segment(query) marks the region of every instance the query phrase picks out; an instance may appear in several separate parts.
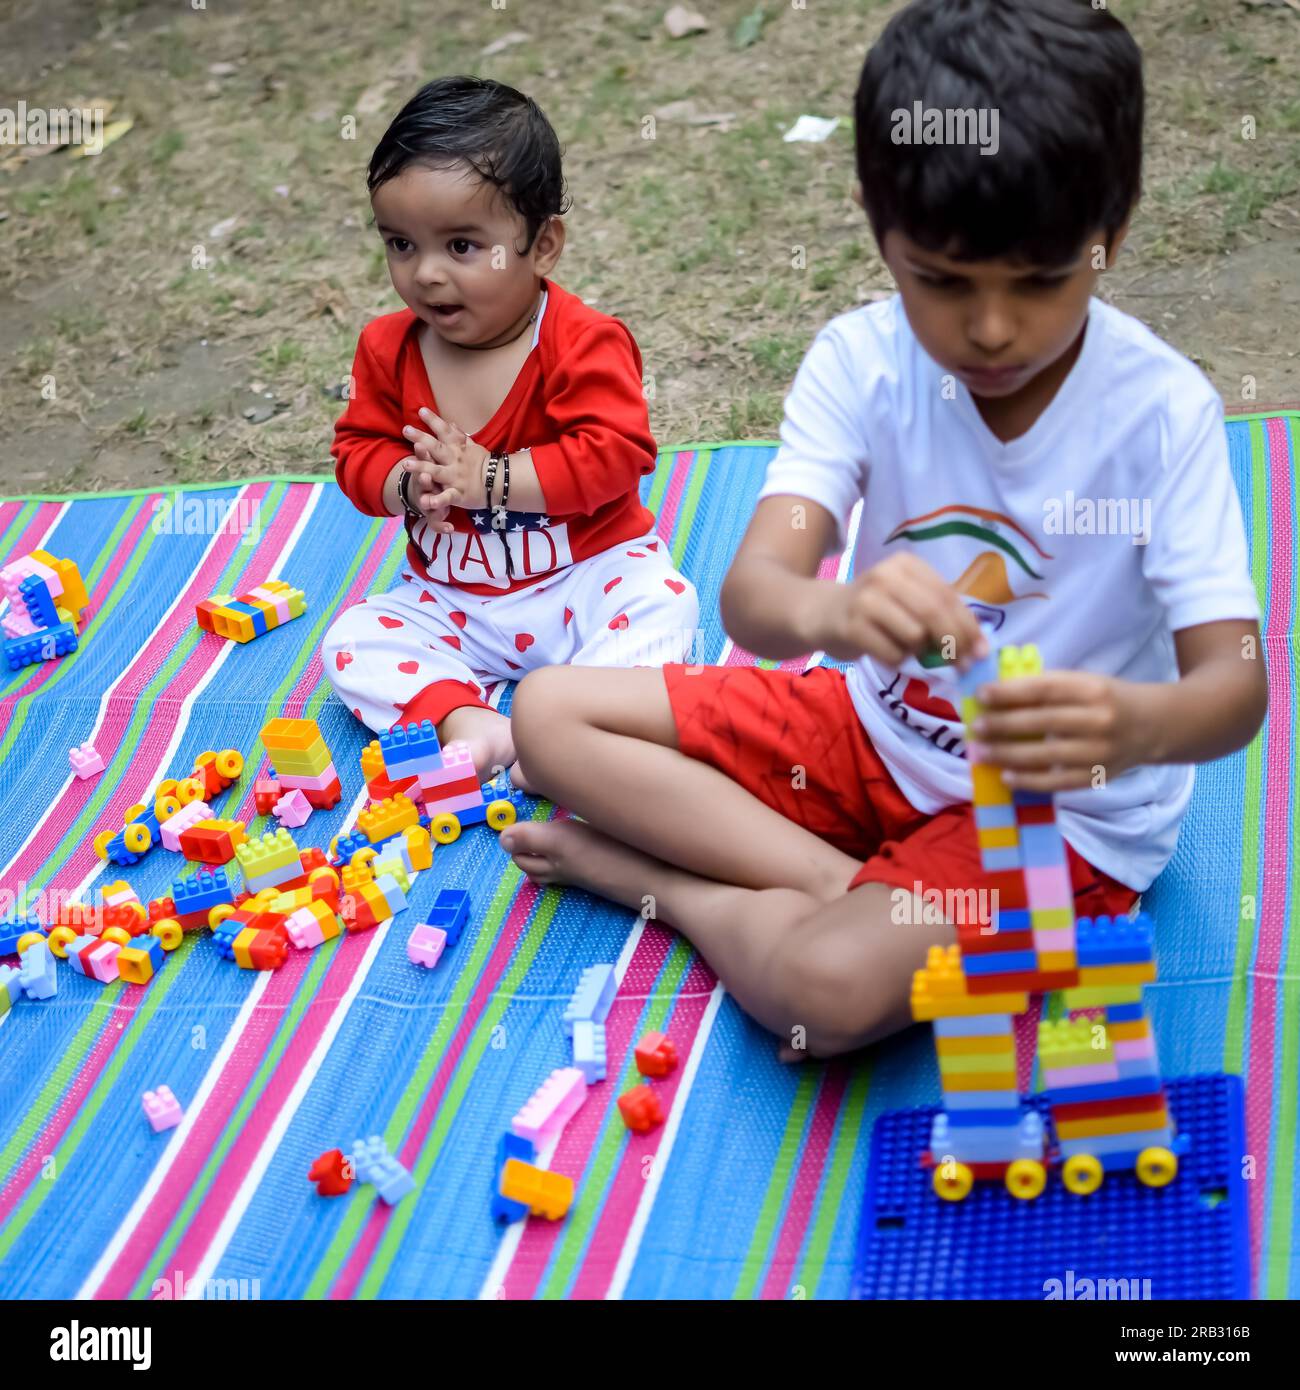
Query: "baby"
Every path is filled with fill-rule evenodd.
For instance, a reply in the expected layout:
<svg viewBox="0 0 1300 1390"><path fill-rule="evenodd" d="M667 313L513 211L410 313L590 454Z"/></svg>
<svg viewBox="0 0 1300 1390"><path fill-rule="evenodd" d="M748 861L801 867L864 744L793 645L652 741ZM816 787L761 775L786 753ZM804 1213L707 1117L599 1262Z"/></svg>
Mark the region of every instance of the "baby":
<svg viewBox="0 0 1300 1390"><path fill-rule="evenodd" d="M535 102L508 86L475 77L448 77L426 84L401 110L370 157L368 186L393 285L408 308L372 320L360 335L347 407L337 423L333 452L338 483L354 506L370 516L403 516L409 545L396 586L347 609L326 632L321 659L338 696L372 730L429 718L442 739L468 742L481 775L516 761L509 720L487 703L494 684L551 664L603 666L657 665L684 657L697 629L698 604L694 586L675 570L637 489L656 464L637 345L624 323L590 308L549 279L565 245L564 192L558 137Z"/></svg>

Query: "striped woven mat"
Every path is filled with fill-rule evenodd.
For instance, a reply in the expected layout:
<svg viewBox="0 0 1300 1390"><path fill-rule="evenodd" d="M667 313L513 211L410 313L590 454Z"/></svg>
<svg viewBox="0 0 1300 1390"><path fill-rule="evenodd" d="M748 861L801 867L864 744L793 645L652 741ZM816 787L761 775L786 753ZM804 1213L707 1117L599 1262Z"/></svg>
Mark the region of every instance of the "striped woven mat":
<svg viewBox="0 0 1300 1390"><path fill-rule="evenodd" d="M473 926L433 973L412 969L404 953L407 919L293 957L274 974L244 972L217 957L207 936L190 935L148 988L98 984L59 966L59 997L49 1004L21 1003L0 1020L0 1297L839 1297L849 1286L871 1121L880 1110L933 1100L938 1086L928 1040L919 1029L860 1058L788 1068L675 934L580 893L531 887L481 826L439 853L413 886L412 913L422 913L442 885L471 889ZM162 850L106 875L90 842L165 776L184 774L202 750L234 746L253 756L226 804L259 831L251 794L262 723L278 714L317 718L344 780L344 802L297 833L300 843L326 844L365 804L358 762L364 731L330 693L317 656L322 631L342 608L393 583L401 563L398 523L359 516L327 478L278 478L227 488L0 502L0 558L42 547L77 560L92 596L92 617L75 656L9 677L0 696L0 909L21 895L40 908L54 892L84 898L105 878L125 877L145 899L165 892L183 862ZM1283 1298L1300 1292L1294 1241L1297 985L1294 936L1295 415L1233 421L1228 428L1265 617L1272 700L1268 725L1250 749L1202 771L1176 859L1146 899L1158 923L1162 978L1152 1008L1167 1070L1244 1072L1255 1180L1251 1229L1261 1293ZM583 967L617 960L621 984L609 1021L610 1072L562 1136L551 1166L576 1178L578 1197L567 1220L494 1227L488 1214L492 1157L502 1128L546 1074L567 1062L561 1010ZM770 445L709 444L666 451L643 490L677 562L700 586L703 659L734 664L754 661L726 640L717 617L717 588L752 507ZM418 1190L390 1211L365 1187L342 1199L319 1199L305 1177L316 1154L377 1133L414 1175ZM281 577L307 590L308 614L242 648L196 630L195 601ZM650 1136L628 1136L613 1102L636 1078L630 1049L648 1027L670 1033L683 1061L661 1088L669 1119ZM155 1137L142 1117L141 1093L167 1083L186 1110L181 1128ZM70 778L66 750L90 737L105 756L107 773L85 784Z"/></svg>

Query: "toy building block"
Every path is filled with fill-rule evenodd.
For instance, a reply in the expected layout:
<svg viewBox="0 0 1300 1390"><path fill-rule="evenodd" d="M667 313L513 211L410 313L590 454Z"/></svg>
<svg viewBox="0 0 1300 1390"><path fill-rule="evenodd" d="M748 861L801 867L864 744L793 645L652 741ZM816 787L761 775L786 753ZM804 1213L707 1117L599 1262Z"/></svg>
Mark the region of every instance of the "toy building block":
<svg viewBox="0 0 1300 1390"><path fill-rule="evenodd" d="M581 1072L588 1086L604 1080L607 1073L607 1044L605 1026L588 1020L577 1020L574 1025L572 1039L573 1067Z"/></svg>
<svg viewBox="0 0 1300 1390"><path fill-rule="evenodd" d="M427 829L419 825L407 827L401 838L411 872L427 869L432 865L432 840Z"/></svg>
<svg viewBox="0 0 1300 1390"><path fill-rule="evenodd" d="M574 1023L581 1019L603 1024L608 1016L617 988L613 965L601 964L589 967L583 971L577 987L563 1015L562 1024L566 1036L572 1037Z"/></svg>
<svg viewBox="0 0 1300 1390"><path fill-rule="evenodd" d="M359 1181L374 1185L381 1199L390 1206L415 1189L415 1183L410 1174L389 1152L385 1142L380 1136L372 1136L366 1141L357 1140L354 1144L353 1163Z"/></svg>
<svg viewBox="0 0 1300 1390"><path fill-rule="evenodd" d="M281 796L274 806L274 815L281 825L294 828L300 827L308 821L313 809L301 789L294 788Z"/></svg>
<svg viewBox="0 0 1300 1390"><path fill-rule="evenodd" d="M104 771L104 763L102 757L88 740L78 747L70 749L69 754L71 768L79 780L85 780Z"/></svg>
<svg viewBox="0 0 1300 1390"><path fill-rule="evenodd" d="M419 813L414 803L407 796L399 796L380 803L372 803L357 816L357 828L374 844L378 844L418 823Z"/></svg>
<svg viewBox="0 0 1300 1390"><path fill-rule="evenodd" d="M351 1187L353 1179L352 1165L341 1150L335 1149L323 1153L315 1159L309 1171L308 1180L316 1185L317 1193L322 1196L335 1196L347 1194Z"/></svg>
<svg viewBox="0 0 1300 1390"><path fill-rule="evenodd" d="M133 940L130 946L121 948L116 959L119 976L124 982L141 985L146 984L161 967L165 956L161 942L153 935L141 935Z"/></svg>
<svg viewBox="0 0 1300 1390"><path fill-rule="evenodd" d="M212 799L239 779L244 769L244 758L236 749L228 748L217 752L209 749L196 757L192 779L199 787L205 799Z"/></svg>
<svg viewBox="0 0 1300 1390"><path fill-rule="evenodd" d="M277 886L301 875L301 865L298 849L288 831L282 827L255 839L250 839L237 846L236 852L244 877L245 887L255 894L265 888Z"/></svg>
<svg viewBox="0 0 1300 1390"><path fill-rule="evenodd" d="M297 949L311 949L339 935L340 928L336 911L325 901L320 899L293 909L285 916L285 928L290 942Z"/></svg>
<svg viewBox="0 0 1300 1390"><path fill-rule="evenodd" d="M175 1127L180 1124L183 1117L182 1109L169 1087L162 1085L153 1090L143 1093L142 1101L145 1113L155 1133Z"/></svg>
<svg viewBox="0 0 1300 1390"><path fill-rule="evenodd" d="M387 902L390 917L406 909L407 901L403 887L403 882L409 883L403 871L398 874L390 872L376 873L375 886Z"/></svg>
<svg viewBox="0 0 1300 1390"><path fill-rule="evenodd" d="M260 777L255 780L253 789L256 813L261 816L272 815L276 803L284 794L283 788L272 772L270 776Z"/></svg>
<svg viewBox="0 0 1300 1390"><path fill-rule="evenodd" d="M217 636L245 643L301 615L305 610L305 597L302 591L282 581L268 579L254 589L235 598L225 595L217 595L196 605L196 618L200 628Z"/></svg>
<svg viewBox="0 0 1300 1390"><path fill-rule="evenodd" d="M637 1069L644 1076L662 1077L670 1073L677 1066L677 1054L675 1046L671 1040L662 1033L650 1031L645 1034L635 1048L634 1057Z"/></svg>
<svg viewBox="0 0 1300 1390"><path fill-rule="evenodd" d="M498 1143L493 1169L494 1179L490 1213L493 1220L511 1222L521 1220L529 1214L529 1205L525 1202L513 1201L501 1194L500 1185L505 1163L512 1158L531 1165L536 1157L536 1149L532 1142L507 1131Z"/></svg>
<svg viewBox="0 0 1300 1390"><path fill-rule="evenodd" d="M574 1185L571 1177L541 1169L514 1157L507 1158L502 1168L498 1191L500 1196L508 1201L527 1206L532 1214L550 1220L560 1220L572 1206Z"/></svg>
<svg viewBox="0 0 1300 1390"><path fill-rule="evenodd" d="M214 818L200 822L180 833L179 840L180 851L189 861L219 866L227 864L236 857L238 849L246 842L245 827L242 821Z"/></svg>
<svg viewBox="0 0 1300 1390"><path fill-rule="evenodd" d="M380 734L377 741L381 762L386 775L393 780L416 775L422 771L436 771L442 767L441 747L435 727L430 720L399 725Z"/></svg>
<svg viewBox="0 0 1300 1390"><path fill-rule="evenodd" d="M15 673L28 665L63 656L77 650L78 638L72 624L62 623L55 627L42 629L33 634L10 639L3 644L3 653L10 670Z"/></svg>
<svg viewBox="0 0 1300 1390"><path fill-rule="evenodd" d="M165 848L176 853L182 853L181 837L183 832L203 821L213 819L213 811L210 805L202 800L198 800L186 805L160 825L161 840Z"/></svg>
<svg viewBox="0 0 1300 1390"><path fill-rule="evenodd" d="M19 970L21 987L29 999L46 1000L54 997L57 992L57 978L55 972L54 958L49 948L48 942L42 939L31 943L21 953Z"/></svg>
<svg viewBox="0 0 1300 1390"><path fill-rule="evenodd" d="M639 1133L646 1133L663 1123L665 1117L658 1097L648 1085L640 1084L618 1098L618 1107L627 1128Z"/></svg>
<svg viewBox="0 0 1300 1390"><path fill-rule="evenodd" d="M0 1016L8 1012L23 996L20 972L17 967L5 964L0 966Z"/></svg>
<svg viewBox="0 0 1300 1390"><path fill-rule="evenodd" d="M461 889L443 888L438 893L426 919L427 925L441 929L446 935L446 944L448 948L454 947L459 941L469 919L471 904L469 891Z"/></svg>
<svg viewBox="0 0 1300 1390"><path fill-rule="evenodd" d="M443 930L423 924L418 924L413 930L407 942L408 959L414 964L431 969L437 965L446 944L446 935Z"/></svg>
<svg viewBox="0 0 1300 1390"><path fill-rule="evenodd" d="M510 1129L514 1134L538 1144L544 1139L558 1134L586 1100L587 1085L582 1072L574 1068L563 1068L554 1071L511 1121Z"/></svg>

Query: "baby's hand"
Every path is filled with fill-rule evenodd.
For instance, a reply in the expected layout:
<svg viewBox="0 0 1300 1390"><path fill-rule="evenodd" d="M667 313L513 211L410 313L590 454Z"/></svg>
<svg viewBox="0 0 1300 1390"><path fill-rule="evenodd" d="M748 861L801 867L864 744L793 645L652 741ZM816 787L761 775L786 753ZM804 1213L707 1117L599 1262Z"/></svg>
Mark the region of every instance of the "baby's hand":
<svg viewBox="0 0 1300 1390"><path fill-rule="evenodd" d="M1003 767L1003 779L1011 788L1047 792L1100 786L1144 759L1135 734L1139 723L1132 696L1137 687L1116 677L1088 672L1060 671L982 685L976 695L987 709L971 726L975 741L968 745L970 759Z"/></svg>
<svg viewBox="0 0 1300 1390"><path fill-rule="evenodd" d="M450 534L455 529L449 519L450 502L441 500L439 495L434 490L434 480L428 469L429 462L422 452L422 446L417 445L415 454L402 461L402 466L413 475L413 482L410 486L410 495L431 529L442 534ZM444 499L447 494L443 492L440 496Z"/></svg>
<svg viewBox="0 0 1300 1390"><path fill-rule="evenodd" d="M826 585L828 592L822 615L819 647L838 660L855 660L865 654L895 668L909 656L919 656L937 647L963 670L970 660L987 654L988 644L973 614L954 589L932 567L909 552L897 552L847 584Z"/></svg>
<svg viewBox="0 0 1300 1390"><path fill-rule="evenodd" d="M427 465L432 482L443 490L441 497L448 504L474 508L485 506L484 487L484 465L490 452L473 440L458 426L441 418L426 407L419 412L426 429L406 425L403 434Z"/></svg>

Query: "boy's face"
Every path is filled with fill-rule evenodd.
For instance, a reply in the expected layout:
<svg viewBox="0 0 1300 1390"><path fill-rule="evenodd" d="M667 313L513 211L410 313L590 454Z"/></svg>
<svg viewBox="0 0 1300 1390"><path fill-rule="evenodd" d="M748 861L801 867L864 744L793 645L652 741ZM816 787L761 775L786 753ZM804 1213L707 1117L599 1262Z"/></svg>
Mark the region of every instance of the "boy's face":
<svg viewBox="0 0 1300 1390"><path fill-rule="evenodd" d="M410 165L371 195L376 225L384 241L392 283L403 301L446 342L464 347L490 347L516 336L536 304L539 278L548 274L558 259L564 240L563 223L555 217L542 227L529 250L520 252L527 236L523 221L499 192L464 165L436 169Z"/></svg>
<svg viewBox="0 0 1300 1390"><path fill-rule="evenodd" d="M1103 231L1086 238L1075 256L1060 266L1035 266L1001 260L964 262L922 248L897 229L888 230L883 240L882 254L897 283L910 325L919 342L940 367L960 380L977 397L1002 399L1015 396L1068 351L1082 330L1098 272L1094 267L1094 248L1107 245ZM1107 248L1106 263L1110 265L1125 235L1121 229Z"/></svg>

